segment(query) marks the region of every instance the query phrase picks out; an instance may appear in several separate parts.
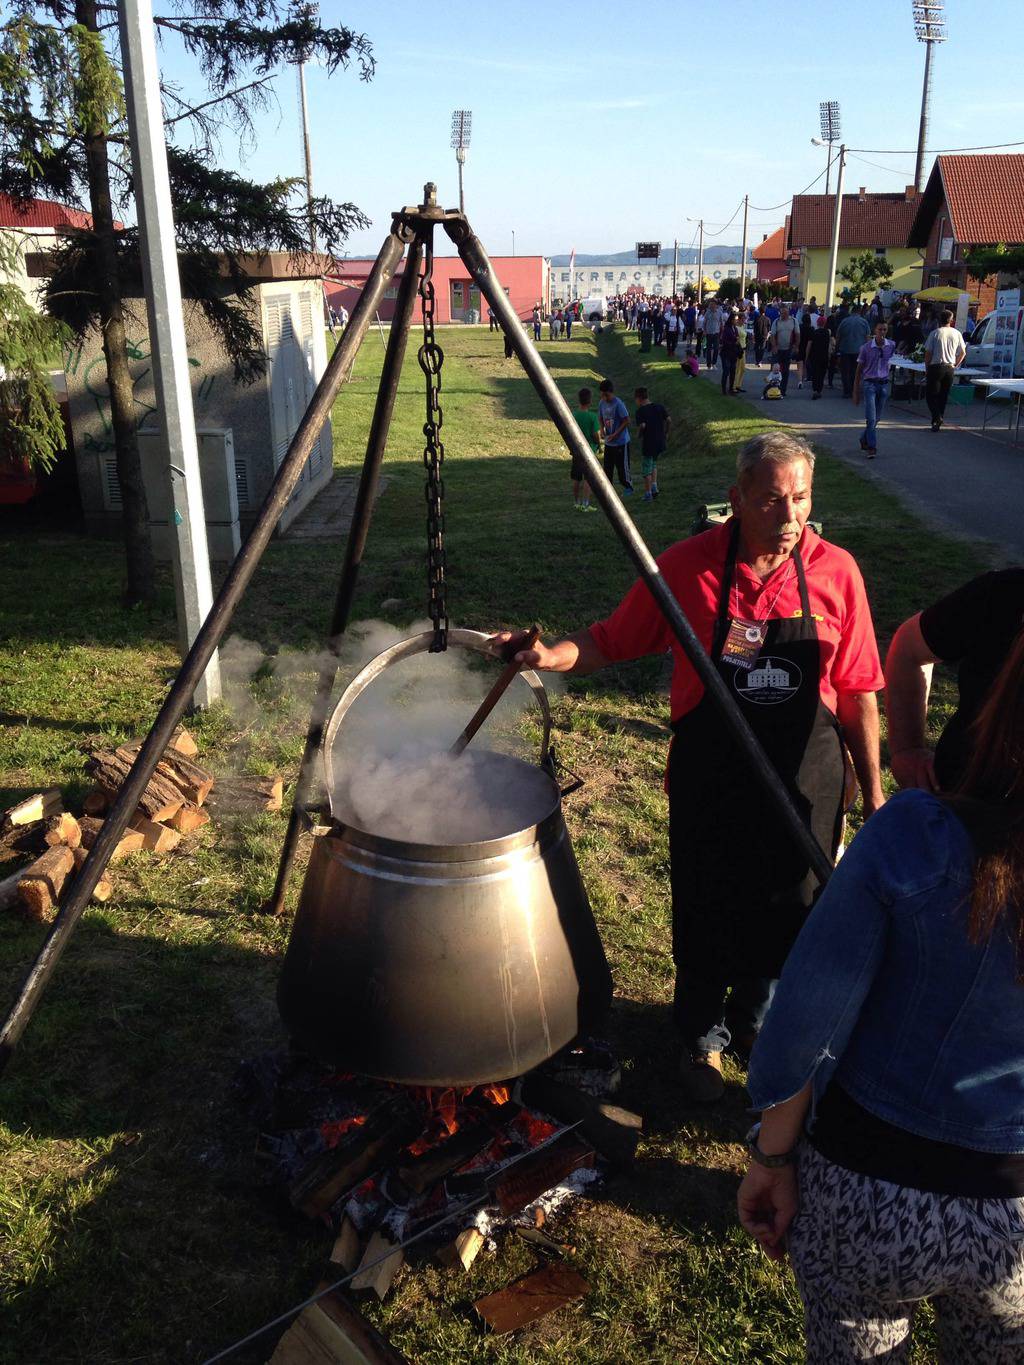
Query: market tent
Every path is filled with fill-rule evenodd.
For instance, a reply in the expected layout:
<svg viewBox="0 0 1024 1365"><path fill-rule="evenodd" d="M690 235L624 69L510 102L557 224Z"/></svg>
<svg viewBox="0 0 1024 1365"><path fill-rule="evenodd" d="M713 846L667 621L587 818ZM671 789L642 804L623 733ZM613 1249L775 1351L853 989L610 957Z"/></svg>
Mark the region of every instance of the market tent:
<svg viewBox="0 0 1024 1365"><path fill-rule="evenodd" d="M914 296L917 300L957 303L963 291L951 286L934 286L916 292Z"/></svg>

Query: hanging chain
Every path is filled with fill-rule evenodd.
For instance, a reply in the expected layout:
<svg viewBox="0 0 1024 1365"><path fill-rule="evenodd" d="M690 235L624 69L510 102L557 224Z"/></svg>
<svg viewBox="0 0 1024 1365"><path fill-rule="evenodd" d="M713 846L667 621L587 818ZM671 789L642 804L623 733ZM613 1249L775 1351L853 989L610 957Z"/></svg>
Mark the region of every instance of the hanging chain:
<svg viewBox="0 0 1024 1365"><path fill-rule="evenodd" d="M418 360L426 378L426 420L423 427L425 442L423 457L426 471L428 610L435 634L429 652L446 651L449 622L447 603L446 554L444 542L444 485L442 474L444 447L441 437L443 418L440 398L443 351L436 341L434 324L435 294L432 277L433 257L432 232L424 240L424 263L419 285L423 322L423 343L418 350Z"/></svg>

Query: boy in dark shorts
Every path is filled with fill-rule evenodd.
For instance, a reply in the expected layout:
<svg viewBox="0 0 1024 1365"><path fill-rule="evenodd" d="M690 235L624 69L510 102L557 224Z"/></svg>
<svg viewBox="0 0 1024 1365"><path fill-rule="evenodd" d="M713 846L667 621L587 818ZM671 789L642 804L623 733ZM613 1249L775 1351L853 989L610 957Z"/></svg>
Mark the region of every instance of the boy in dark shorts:
<svg viewBox="0 0 1024 1365"><path fill-rule="evenodd" d="M635 389L636 419L641 438L642 466L645 490L642 499L648 503L658 496L657 465L658 458L665 453L670 420L667 410L660 404L651 402L646 387Z"/></svg>
<svg viewBox="0 0 1024 1365"><path fill-rule="evenodd" d="M578 408L573 411L573 416L595 454L600 456L600 423L597 413L591 410L592 391L585 386L578 393ZM571 477L573 484L574 504L577 510L586 511L597 511L590 503L590 489L583 464L574 454L572 458Z"/></svg>

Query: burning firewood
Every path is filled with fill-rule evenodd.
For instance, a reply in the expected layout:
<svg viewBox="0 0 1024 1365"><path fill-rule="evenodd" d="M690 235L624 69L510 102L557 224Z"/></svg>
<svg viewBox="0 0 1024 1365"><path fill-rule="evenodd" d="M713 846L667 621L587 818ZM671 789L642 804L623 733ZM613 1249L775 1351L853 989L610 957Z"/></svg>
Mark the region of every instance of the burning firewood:
<svg viewBox="0 0 1024 1365"><path fill-rule="evenodd" d="M574 1269L562 1263L553 1262L519 1279L504 1289L483 1297L474 1303L474 1309L494 1333L501 1334L518 1329L558 1309L588 1293L590 1286Z"/></svg>
<svg viewBox="0 0 1024 1365"><path fill-rule="evenodd" d="M579 1168L594 1166L596 1154L593 1147L578 1136L577 1132L566 1132L554 1141L523 1158L505 1175L499 1175L494 1186L496 1200L502 1212L507 1215L519 1212L548 1190Z"/></svg>
<svg viewBox="0 0 1024 1365"><path fill-rule="evenodd" d="M388 1159L394 1158L421 1131L422 1119L406 1094L392 1095L368 1114L363 1123L352 1128L334 1147L315 1158L300 1174L291 1186L290 1197L293 1207L316 1219Z"/></svg>

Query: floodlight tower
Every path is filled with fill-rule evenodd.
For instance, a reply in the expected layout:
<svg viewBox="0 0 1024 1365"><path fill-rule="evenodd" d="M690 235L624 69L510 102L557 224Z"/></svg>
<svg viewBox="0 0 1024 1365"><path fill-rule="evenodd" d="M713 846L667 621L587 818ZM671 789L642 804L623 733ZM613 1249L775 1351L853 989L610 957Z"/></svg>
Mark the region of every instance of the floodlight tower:
<svg viewBox="0 0 1024 1365"><path fill-rule="evenodd" d="M930 99L932 50L935 43L943 42L947 38L943 0L912 0L915 34L917 39L925 44L926 52L915 178L915 187L919 193L923 188L925 147Z"/></svg>
<svg viewBox="0 0 1024 1365"><path fill-rule="evenodd" d="M821 141L827 144L828 150L828 158L826 170L826 179L825 194L829 195L830 181L830 172L832 157L832 145L841 139L841 130L840 107L838 101L824 101L819 103L820 117Z"/></svg>
<svg viewBox="0 0 1024 1365"><path fill-rule="evenodd" d="M466 159L466 151L470 143L471 136L472 114L470 110L456 110L452 113L451 136L451 146L455 149L458 166L459 196L459 202L460 212L464 212L463 169Z"/></svg>

